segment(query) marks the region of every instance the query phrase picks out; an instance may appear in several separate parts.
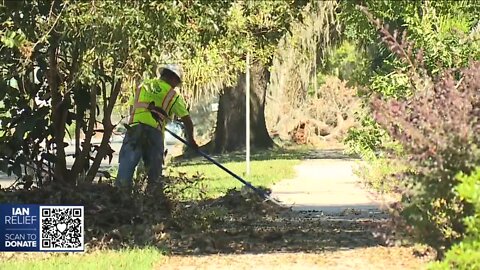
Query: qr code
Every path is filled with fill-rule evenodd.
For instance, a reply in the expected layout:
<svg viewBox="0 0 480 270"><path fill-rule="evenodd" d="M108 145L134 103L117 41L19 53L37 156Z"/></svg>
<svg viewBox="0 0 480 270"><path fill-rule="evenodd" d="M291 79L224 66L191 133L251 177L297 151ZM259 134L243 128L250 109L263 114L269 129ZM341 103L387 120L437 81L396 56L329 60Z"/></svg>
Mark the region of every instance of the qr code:
<svg viewBox="0 0 480 270"><path fill-rule="evenodd" d="M45 251L84 251L84 206L40 206L40 250Z"/></svg>

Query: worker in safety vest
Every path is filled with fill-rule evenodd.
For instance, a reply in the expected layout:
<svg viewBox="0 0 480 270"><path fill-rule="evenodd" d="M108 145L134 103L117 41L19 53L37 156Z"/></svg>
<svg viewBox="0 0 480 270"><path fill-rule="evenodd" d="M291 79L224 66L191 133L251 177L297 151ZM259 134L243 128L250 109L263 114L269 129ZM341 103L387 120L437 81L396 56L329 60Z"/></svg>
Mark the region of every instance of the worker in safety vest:
<svg viewBox="0 0 480 270"><path fill-rule="evenodd" d="M183 71L179 65L171 64L163 68L159 78L149 79L145 80L137 88L131 104L131 110L130 123L119 154L119 168L116 183L117 186L124 187L131 187L133 174L136 167L142 157L147 173L149 185L153 183L161 185L160 179L162 171L162 167L164 154L164 133L167 120L171 120L174 115L180 118L184 124L187 138L191 146L198 148L193 135L193 124L184 100L174 89L182 82Z"/></svg>

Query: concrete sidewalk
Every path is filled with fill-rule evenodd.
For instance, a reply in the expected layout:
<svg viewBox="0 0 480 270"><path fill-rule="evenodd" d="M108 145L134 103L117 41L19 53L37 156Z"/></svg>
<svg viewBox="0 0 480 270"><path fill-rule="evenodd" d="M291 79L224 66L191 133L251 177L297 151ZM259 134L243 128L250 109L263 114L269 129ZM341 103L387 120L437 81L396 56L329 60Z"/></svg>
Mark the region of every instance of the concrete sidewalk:
<svg viewBox="0 0 480 270"><path fill-rule="evenodd" d="M276 198L294 210L299 211L318 212L324 214L337 214L348 213L357 215L362 214L380 213L385 203L385 199L367 190L361 186L360 180L353 172L354 167L358 164L353 160L331 159L317 159L315 160L306 160L295 167L297 174L295 178L284 180L276 184L272 188L272 196Z"/></svg>

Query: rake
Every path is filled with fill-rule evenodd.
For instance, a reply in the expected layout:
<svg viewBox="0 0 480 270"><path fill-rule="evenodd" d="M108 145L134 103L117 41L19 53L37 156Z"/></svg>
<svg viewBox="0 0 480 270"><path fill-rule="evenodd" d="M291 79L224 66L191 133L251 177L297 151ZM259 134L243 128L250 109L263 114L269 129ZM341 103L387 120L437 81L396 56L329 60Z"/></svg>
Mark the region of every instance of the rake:
<svg viewBox="0 0 480 270"><path fill-rule="evenodd" d="M188 147L195 150L198 153L209 161L217 166L232 176L239 181L244 185L252 190L262 198L266 201L270 201L275 204L281 207L284 207L280 202L273 198L268 194L265 192L254 186L249 182L244 179L233 172L211 157L204 152L197 148L192 147L187 141L178 135L166 128L165 129L165 130Z"/></svg>

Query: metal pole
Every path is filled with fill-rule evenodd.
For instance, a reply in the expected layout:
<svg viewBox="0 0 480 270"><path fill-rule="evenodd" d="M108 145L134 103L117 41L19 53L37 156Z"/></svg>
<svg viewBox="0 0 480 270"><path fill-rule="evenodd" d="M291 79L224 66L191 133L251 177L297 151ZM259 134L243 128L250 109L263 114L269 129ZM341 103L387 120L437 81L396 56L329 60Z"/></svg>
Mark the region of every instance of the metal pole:
<svg viewBox="0 0 480 270"><path fill-rule="evenodd" d="M245 86L246 96L246 147L246 175L249 175L250 171L250 54L251 53L247 52L246 61L246 82Z"/></svg>

